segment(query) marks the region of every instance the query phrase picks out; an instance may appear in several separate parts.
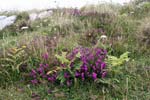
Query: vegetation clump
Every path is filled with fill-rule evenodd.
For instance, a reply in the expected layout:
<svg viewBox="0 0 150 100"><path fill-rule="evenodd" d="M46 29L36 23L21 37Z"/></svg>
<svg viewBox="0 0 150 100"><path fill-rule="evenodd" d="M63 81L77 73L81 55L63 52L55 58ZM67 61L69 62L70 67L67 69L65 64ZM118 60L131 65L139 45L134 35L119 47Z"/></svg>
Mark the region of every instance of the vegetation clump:
<svg viewBox="0 0 150 100"><path fill-rule="evenodd" d="M97 100L101 99L110 100L150 100L150 89L149 85L150 79L150 58L149 54L150 46L150 22L149 24L150 16L149 17L150 11L149 2L143 2L143 0L137 0L123 5L107 4L91 5L83 7L80 9L67 8L61 9L52 9L53 13L51 16L40 19L34 21L30 21L28 12L17 13L17 18L14 24L0 31L0 95L0 99L11 100L9 99L25 100L23 99L31 100L29 99L38 100L50 100L48 99L57 100Z"/></svg>

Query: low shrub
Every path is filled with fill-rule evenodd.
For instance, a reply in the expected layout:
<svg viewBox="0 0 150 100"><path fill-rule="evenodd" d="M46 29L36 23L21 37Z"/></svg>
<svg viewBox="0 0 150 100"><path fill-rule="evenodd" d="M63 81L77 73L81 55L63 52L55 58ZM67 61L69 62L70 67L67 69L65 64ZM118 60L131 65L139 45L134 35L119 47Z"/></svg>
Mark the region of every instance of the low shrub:
<svg viewBox="0 0 150 100"><path fill-rule="evenodd" d="M75 48L68 56L66 52L63 52L61 56L60 55L56 55L56 57L59 61L57 67L52 67L55 69L48 71L49 67L50 68L48 64L39 64L41 65L37 68L32 70L30 74L32 78L31 82L34 84L42 83L43 81L43 79L45 79L50 82L53 83L57 82L62 84L66 84L69 86L74 83L76 84L78 78L78 80L81 80L83 81L88 80L86 81L93 79L91 80L95 80L98 78L102 78L106 77L107 72L106 69L106 65L105 60L107 53L107 51L99 48L95 48L89 49L91 48L86 48L78 47L80 48Z"/></svg>
<svg viewBox="0 0 150 100"><path fill-rule="evenodd" d="M149 20L149 18L145 19L144 20L140 26L138 28L137 35L136 33L137 39L137 41L139 45L139 50L141 50L144 54L144 52L147 53L148 53L148 52L150 48L150 44L149 46L150 42L150 23L148 22Z"/></svg>
<svg viewBox="0 0 150 100"><path fill-rule="evenodd" d="M28 57L26 53L25 54L25 50L26 46L23 46L19 48L15 48L8 50L10 51L6 51L8 52L0 58L0 81L1 79L0 87L1 85L3 86L7 84L12 83L21 79L20 69L21 70L22 68L20 67L28 62Z"/></svg>

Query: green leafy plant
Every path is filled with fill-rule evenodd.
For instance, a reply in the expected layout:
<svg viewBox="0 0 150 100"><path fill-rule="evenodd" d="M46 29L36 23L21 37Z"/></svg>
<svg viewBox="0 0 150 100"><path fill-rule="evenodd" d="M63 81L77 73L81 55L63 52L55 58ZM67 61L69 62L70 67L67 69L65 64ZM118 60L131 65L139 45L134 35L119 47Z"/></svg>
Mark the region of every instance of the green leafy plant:
<svg viewBox="0 0 150 100"><path fill-rule="evenodd" d="M107 67L109 74L108 78L109 76L109 78L100 79L96 80L96 83L105 84L103 85L109 86L109 88L111 87L112 88L116 91L120 92L118 88L118 84L120 84L120 80L119 80L118 76L123 77L124 75L122 74L124 74L122 70L124 67L121 66L126 62L130 60L129 56L128 58L129 52L126 52L124 53L119 57L108 55L107 62L108 67ZM107 87L102 87L105 88Z"/></svg>
<svg viewBox="0 0 150 100"><path fill-rule="evenodd" d="M63 64L68 63L66 64L70 63L68 59L66 58L67 54L67 52L62 52L62 55L58 55L58 54L55 55L58 60Z"/></svg>
<svg viewBox="0 0 150 100"><path fill-rule="evenodd" d="M127 61L129 61L129 57L128 56L129 52L126 52L121 55L120 56L118 59L117 57L108 55L107 63L111 65L112 67L119 66L123 64Z"/></svg>
<svg viewBox="0 0 150 100"><path fill-rule="evenodd" d="M0 70L0 80L2 81L0 85L4 83L4 84L8 82L8 83L12 82L11 83L15 81L20 79L21 77L20 70L22 65L26 63L27 63L28 59L27 60L27 56L24 50L26 47L27 46L23 46L19 48L14 48L10 50L10 51L6 53L6 55L0 58L0 67L1 65Z"/></svg>
<svg viewBox="0 0 150 100"><path fill-rule="evenodd" d="M22 48L14 48L9 52L7 53L6 57L0 59L3 63L0 65L7 67L5 66L9 67L8 66L14 71L17 70L19 73L19 67L23 64L27 62L27 60L25 56L25 50L24 52L25 46L20 47Z"/></svg>
<svg viewBox="0 0 150 100"><path fill-rule="evenodd" d="M71 70L71 66L70 68L71 63L77 59L78 57L79 59L81 55L79 52L74 59L70 60L67 59L67 52L62 52L62 54L60 55L56 54L55 56L61 63L62 65L63 63L64 67L60 66L58 66L53 70L47 72L47 74L51 74L55 72L59 72L58 76L57 74L57 79L60 80L60 83L64 83L66 81L66 77L65 79L64 75L67 71L71 76L73 79L75 83L76 86L77 82L77 81L75 77L75 71L79 69L80 69L80 67L82 63L82 62L79 61L79 62L74 65L74 70Z"/></svg>

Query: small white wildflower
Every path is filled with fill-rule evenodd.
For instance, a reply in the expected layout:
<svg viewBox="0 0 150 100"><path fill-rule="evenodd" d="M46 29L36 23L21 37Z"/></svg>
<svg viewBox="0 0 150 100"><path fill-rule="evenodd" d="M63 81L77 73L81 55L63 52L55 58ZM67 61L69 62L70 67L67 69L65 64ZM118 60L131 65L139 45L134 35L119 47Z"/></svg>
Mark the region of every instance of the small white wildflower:
<svg viewBox="0 0 150 100"><path fill-rule="evenodd" d="M101 35L101 37L99 38L103 39L107 39L107 36L105 35Z"/></svg>
<svg viewBox="0 0 150 100"><path fill-rule="evenodd" d="M56 39L56 37L53 38Z"/></svg>
<svg viewBox="0 0 150 100"><path fill-rule="evenodd" d="M21 30L24 30L30 28L28 26L25 26L21 27Z"/></svg>

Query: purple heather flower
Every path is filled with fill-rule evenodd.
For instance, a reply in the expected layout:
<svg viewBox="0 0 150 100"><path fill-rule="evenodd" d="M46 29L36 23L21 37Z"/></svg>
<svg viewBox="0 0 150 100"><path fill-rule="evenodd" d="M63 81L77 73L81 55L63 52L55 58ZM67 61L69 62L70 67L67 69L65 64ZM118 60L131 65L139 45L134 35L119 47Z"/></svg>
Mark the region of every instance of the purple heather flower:
<svg viewBox="0 0 150 100"><path fill-rule="evenodd" d="M91 77L90 72L88 72L86 73L88 77Z"/></svg>
<svg viewBox="0 0 150 100"><path fill-rule="evenodd" d="M87 60L85 59L82 60L84 64L88 64Z"/></svg>
<svg viewBox="0 0 150 100"><path fill-rule="evenodd" d="M101 73L101 77L104 78L106 76L107 72L102 72L105 68L107 63L103 62L106 56L106 53L108 53L104 50L99 48L95 48L95 49L79 47L80 48L75 48L68 56L68 58L72 60L73 59L75 58L75 56L79 51L81 55L80 59L74 60L73 60L71 64L70 63L70 67L71 69L69 70L75 70L75 76L76 78L80 78L84 81L86 77L89 78L93 78L91 79L95 80L97 79L99 74L97 73ZM45 70L47 69L49 65L47 64L40 64L40 67L35 70L32 70L31 74L35 79L39 77L45 79L45 77L48 81L52 82L55 82L56 81L57 73L54 73L50 76L45 74ZM66 83L69 87L71 83L71 78L69 73L67 72L64 73L64 78L68 79L67 80ZM82 63L81 67L80 65L80 70L76 70L73 68L75 63L78 63L75 61L80 60ZM43 57L44 59L48 59L48 54L44 54ZM59 66L66 67L66 65L64 64L62 64ZM33 80L32 80L33 82L35 81ZM58 64L60 63L55 63ZM36 81L35 82L36 84Z"/></svg>
<svg viewBox="0 0 150 100"><path fill-rule="evenodd" d="M95 65L94 67L93 65L92 68L95 72L96 68Z"/></svg>
<svg viewBox="0 0 150 100"><path fill-rule="evenodd" d="M42 73L42 78L47 78L47 75L43 74Z"/></svg>
<svg viewBox="0 0 150 100"><path fill-rule="evenodd" d="M84 71L87 71L88 69L88 68L85 64L84 67L83 65L81 69Z"/></svg>
<svg viewBox="0 0 150 100"><path fill-rule="evenodd" d="M33 79L34 78L38 77L36 75L32 75Z"/></svg>
<svg viewBox="0 0 150 100"><path fill-rule="evenodd" d="M38 81L37 79L33 79L32 81L31 79L31 83L35 85L36 83L37 85Z"/></svg>
<svg viewBox="0 0 150 100"><path fill-rule="evenodd" d="M91 53L88 58L88 60L94 60L94 55Z"/></svg>
<svg viewBox="0 0 150 100"><path fill-rule="evenodd" d="M38 73L36 72L33 68L31 72L34 74Z"/></svg>
<svg viewBox="0 0 150 100"><path fill-rule="evenodd" d="M77 9L74 9L72 13L74 16L78 16L82 13Z"/></svg>
<svg viewBox="0 0 150 100"><path fill-rule="evenodd" d="M47 67L50 65L46 64L44 65Z"/></svg>
<svg viewBox="0 0 150 100"><path fill-rule="evenodd" d="M43 67L43 64L40 64L40 67Z"/></svg>
<svg viewBox="0 0 150 100"><path fill-rule="evenodd" d="M85 80L84 73L81 73L82 82L83 81Z"/></svg>
<svg viewBox="0 0 150 100"><path fill-rule="evenodd" d="M107 54L107 50L104 50L104 54Z"/></svg>
<svg viewBox="0 0 150 100"><path fill-rule="evenodd" d="M65 78L69 78L71 76L66 72L65 71L64 76Z"/></svg>
<svg viewBox="0 0 150 100"><path fill-rule="evenodd" d="M65 64L61 64L61 67L66 67L66 65Z"/></svg>
<svg viewBox="0 0 150 100"><path fill-rule="evenodd" d="M94 80L97 79L97 73L93 72L92 75L92 77Z"/></svg>
<svg viewBox="0 0 150 100"><path fill-rule="evenodd" d="M106 63L102 62L101 65L101 70L102 70L106 67Z"/></svg>
<svg viewBox="0 0 150 100"><path fill-rule="evenodd" d="M79 52L79 48L75 48L73 51L74 54L77 54Z"/></svg>
<svg viewBox="0 0 150 100"><path fill-rule="evenodd" d="M74 64L74 62L71 62L70 67L73 68Z"/></svg>
<svg viewBox="0 0 150 100"><path fill-rule="evenodd" d="M47 60L48 58L48 53L45 53L42 55L43 59Z"/></svg>
<svg viewBox="0 0 150 100"><path fill-rule="evenodd" d="M50 65L46 64L44 66L45 69L49 67L48 66Z"/></svg>
<svg viewBox="0 0 150 100"><path fill-rule="evenodd" d="M48 77L48 81L52 81L52 78L50 77Z"/></svg>
<svg viewBox="0 0 150 100"><path fill-rule="evenodd" d="M70 86L71 85L71 81L69 80L67 80L66 84L67 82L67 86Z"/></svg>
<svg viewBox="0 0 150 100"><path fill-rule="evenodd" d="M102 61L100 57L97 61L98 63L102 63L100 62Z"/></svg>
<svg viewBox="0 0 150 100"><path fill-rule="evenodd" d="M48 77L48 81L53 82L55 81L54 77Z"/></svg>
<svg viewBox="0 0 150 100"><path fill-rule="evenodd" d="M102 49L97 49L96 51L96 55L100 55L102 51L100 50Z"/></svg>
<svg viewBox="0 0 150 100"><path fill-rule="evenodd" d="M36 78L36 73L34 72L30 72L30 76L34 78Z"/></svg>
<svg viewBox="0 0 150 100"><path fill-rule="evenodd" d="M80 73L76 71L75 74L75 76L76 78L80 76Z"/></svg>
<svg viewBox="0 0 150 100"><path fill-rule="evenodd" d="M102 73L101 77L104 78L106 77L107 73L106 71Z"/></svg>
<svg viewBox="0 0 150 100"><path fill-rule="evenodd" d="M37 70L40 74L44 72L42 71L44 71L42 67L39 67Z"/></svg>
<svg viewBox="0 0 150 100"><path fill-rule="evenodd" d="M56 80L57 75L55 72L53 75L53 76Z"/></svg>
<svg viewBox="0 0 150 100"><path fill-rule="evenodd" d="M97 65L95 66L99 66L99 62L94 63Z"/></svg>

